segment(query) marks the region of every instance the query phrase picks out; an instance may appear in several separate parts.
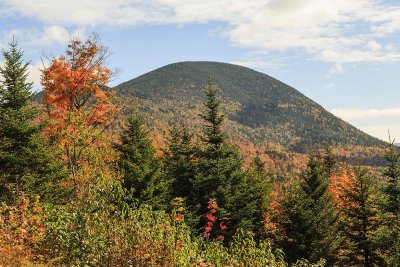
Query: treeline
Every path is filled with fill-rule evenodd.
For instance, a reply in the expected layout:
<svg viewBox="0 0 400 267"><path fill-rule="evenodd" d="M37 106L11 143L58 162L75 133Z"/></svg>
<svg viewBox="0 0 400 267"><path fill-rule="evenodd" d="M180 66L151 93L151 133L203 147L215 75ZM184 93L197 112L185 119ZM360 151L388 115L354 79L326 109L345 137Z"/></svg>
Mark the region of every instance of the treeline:
<svg viewBox="0 0 400 267"><path fill-rule="evenodd" d="M400 153L391 145L386 156L385 182L378 182L363 167L353 168L338 164L331 152L310 155L307 168L298 179L282 180L265 171L264 163L256 156L249 167L236 146L228 142L222 126L224 121L217 89L210 80L205 89L206 99L200 115L203 127L194 130L188 123L180 122L171 127L167 143L162 149L154 146L142 116L133 110L123 110L126 104L112 92L102 90L113 74L105 65L109 50L100 43L97 34L84 41L72 39L65 54L52 60L42 71L43 105L32 103L32 84L27 81L28 63L24 62L22 52L14 41L3 53L5 64L0 69L0 199L0 265L9 266L290 266L398 266L400 261L399 177L400 173Z"/></svg>

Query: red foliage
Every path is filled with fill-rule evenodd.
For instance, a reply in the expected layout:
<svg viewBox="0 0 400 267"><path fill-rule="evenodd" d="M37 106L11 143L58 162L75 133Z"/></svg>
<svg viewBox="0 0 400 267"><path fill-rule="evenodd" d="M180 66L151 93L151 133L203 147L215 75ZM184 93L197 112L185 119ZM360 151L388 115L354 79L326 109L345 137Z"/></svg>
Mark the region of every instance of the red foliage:
<svg viewBox="0 0 400 267"><path fill-rule="evenodd" d="M216 213L217 213L218 205L216 201L217 200L212 199L208 202L208 206L209 212L205 215L206 221L207 219L206 225L204 228L205 233L204 234L204 238L208 240L211 237L217 238L218 240L223 241L224 239L224 235L226 234L225 229L226 231L227 227L223 222L221 219L218 219Z"/></svg>

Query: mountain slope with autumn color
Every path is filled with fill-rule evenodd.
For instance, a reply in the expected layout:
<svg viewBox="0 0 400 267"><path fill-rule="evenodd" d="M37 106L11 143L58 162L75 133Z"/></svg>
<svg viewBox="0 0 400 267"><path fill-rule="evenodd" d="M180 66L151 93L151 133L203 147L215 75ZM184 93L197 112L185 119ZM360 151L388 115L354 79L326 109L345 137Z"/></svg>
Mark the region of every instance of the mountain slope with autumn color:
<svg viewBox="0 0 400 267"><path fill-rule="evenodd" d="M308 150L328 145L337 146L384 146L384 142L361 131L327 111L322 107L293 88L265 74L241 66L223 63L209 62L181 62L168 65L116 86L115 89L123 96L137 100L139 108L152 121L160 123L172 122L181 119L193 122L202 107L201 103L204 99L204 92L205 84L209 77L218 86L223 104L223 109L227 117L226 124L227 133L232 139L253 142L257 144L278 144L291 151L304 152Z"/></svg>

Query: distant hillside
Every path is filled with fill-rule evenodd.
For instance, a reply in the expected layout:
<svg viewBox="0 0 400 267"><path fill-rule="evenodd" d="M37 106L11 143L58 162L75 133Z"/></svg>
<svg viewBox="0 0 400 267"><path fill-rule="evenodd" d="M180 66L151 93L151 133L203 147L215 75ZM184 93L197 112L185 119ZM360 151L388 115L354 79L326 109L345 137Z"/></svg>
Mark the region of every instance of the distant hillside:
<svg viewBox="0 0 400 267"><path fill-rule="evenodd" d="M205 84L210 77L220 89L224 111L227 115L226 128L229 136L237 140L254 142L258 144L278 144L292 151L304 152L309 149L328 145L343 146L384 146L384 142L361 131L325 110L325 109L293 88L267 75L244 67L225 63L207 62L183 62L168 65L116 86L115 89L123 96L137 100L137 106L150 120L157 124L166 124L183 118L195 123L202 107L201 103L204 99L204 92Z"/></svg>

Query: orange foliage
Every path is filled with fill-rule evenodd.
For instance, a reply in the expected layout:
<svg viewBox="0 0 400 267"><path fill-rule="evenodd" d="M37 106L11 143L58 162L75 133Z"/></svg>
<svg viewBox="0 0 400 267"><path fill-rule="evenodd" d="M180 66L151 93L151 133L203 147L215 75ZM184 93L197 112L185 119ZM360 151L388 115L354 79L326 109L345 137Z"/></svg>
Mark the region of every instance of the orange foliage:
<svg viewBox="0 0 400 267"><path fill-rule="evenodd" d="M0 266L26 266L41 260L38 253L34 253L44 232L46 227L42 220L43 211L38 198L34 199L31 203L30 199L24 196L20 196L16 206L0 206Z"/></svg>
<svg viewBox="0 0 400 267"><path fill-rule="evenodd" d="M64 152L64 159L67 163L72 176L72 180L75 193L79 184L85 184L93 165L100 167L108 160L112 160L113 153L110 153L110 140L106 138L104 133L115 120L118 113L116 106L113 102L114 94L101 90L109 81L111 74L111 70L103 65L108 54L108 49L99 43L98 36L94 34L84 42L77 39L70 40L65 56L61 56L52 60L50 66L42 70L42 83L44 90L44 102L46 106L50 124L44 132L57 143ZM86 171L79 172L86 167Z"/></svg>
<svg viewBox="0 0 400 267"><path fill-rule="evenodd" d="M107 85L110 78L111 73L110 69L103 66L105 58L107 53L107 49L98 44L97 34L82 43L80 40L71 40L66 52L67 57L61 56L52 60L50 66L42 71L42 82L45 92L44 102L47 107L47 112L51 120L55 123L48 129L50 134L65 128L70 132L74 131L70 124L70 114L79 113L85 120L86 125L91 126L102 125L106 125L110 123L113 116L115 108L107 94L99 87Z"/></svg>
<svg viewBox="0 0 400 267"><path fill-rule="evenodd" d="M41 82L45 91L44 102L47 108L47 113L51 122L45 133L49 135L63 135L60 142L63 146L67 146L71 144L71 138L82 134L78 126L86 126L90 128L99 128L110 125L113 121L116 113L116 108L112 101L112 93L106 94L101 87L106 85L110 78L111 73L110 69L103 66L108 50L104 47L98 44L98 35L94 35L83 43L79 40L75 39L71 40L66 52L67 56L61 56L58 58L53 58L49 67L42 70L42 78ZM88 140L82 140L86 143L92 142L93 137L87 137Z"/></svg>
<svg viewBox="0 0 400 267"><path fill-rule="evenodd" d="M283 231L276 222L276 218L281 217L283 214L283 209L282 204L284 200L284 185L280 185L276 184L275 183L273 191L270 194L270 202L268 207L268 211L265 213L264 218L264 230L271 235L282 235L282 231Z"/></svg>
<svg viewBox="0 0 400 267"><path fill-rule="evenodd" d="M343 203L343 199L341 196L341 192L344 188L348 188L351 184L352 178L353 180L352 175L346 166L346 165L343 164L340 174L333 174L330 178L330 183L328 188L328 192L330 193L333 198L333 199L339 206L343 207L346 203Z"/></svg>

